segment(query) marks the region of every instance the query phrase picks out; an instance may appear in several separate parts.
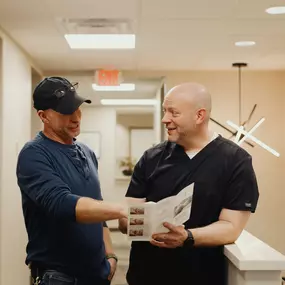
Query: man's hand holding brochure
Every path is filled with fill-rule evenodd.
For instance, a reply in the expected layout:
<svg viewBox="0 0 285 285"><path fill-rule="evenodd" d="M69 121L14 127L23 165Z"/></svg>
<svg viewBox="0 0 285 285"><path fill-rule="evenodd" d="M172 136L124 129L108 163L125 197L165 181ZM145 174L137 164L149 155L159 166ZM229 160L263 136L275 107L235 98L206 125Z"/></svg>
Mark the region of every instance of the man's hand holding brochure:
<svg viewBox="0 0 285 285"><path fill-rule="evenodd" d="M166 198L156 203L154 202L147 202L145 203L129 200L128 207L127 234L128 240L141 241L151 241L153 233L167 233L169 230L163 226L164 221L177 226L181 225L189 219L191 211L194 184L192 183L179 192L177 195Z"/></svg>

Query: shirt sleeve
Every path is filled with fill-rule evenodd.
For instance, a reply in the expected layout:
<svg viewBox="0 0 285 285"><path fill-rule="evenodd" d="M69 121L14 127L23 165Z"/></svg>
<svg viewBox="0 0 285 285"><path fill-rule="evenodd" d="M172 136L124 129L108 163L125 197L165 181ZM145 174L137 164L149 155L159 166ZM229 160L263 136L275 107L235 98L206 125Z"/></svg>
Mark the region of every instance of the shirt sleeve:
<svg viewBox="0 0 285 285"><path fill-rule="evenodd" d="M145 198L146 196L147 183L146 179L145 168L145 154L144 154L137 163L134 168L134 171L132 175L131 181L128 188L125 196L127 197L138 198Z"/></svg>
<svg viewBox="0 0 285 285"><path fill-rule="evenodd" d="M244 150L239 150L236 155L234 163L234 167L232 168L229 182L226 189L225 196L223 203L223 208L234 210L246 211L250 211L254 213L256 209L259 197L259 193L257 181L254 169L252 163L252 157L248 154L243 151Z"/></svg>
<svg viewBox="0 0 285 285"><path fill-rule="evenodd" d="M59 219L74 221L76 220L76 214L75 210L77 202L80 197L71 193L71 189L67 186L56 172L50 161L42 150L32 147L28 147L21 152L18 159L17 170L17 176L18 184L22 192L32 200L37 205L41 208L50 216Z"/></svg>

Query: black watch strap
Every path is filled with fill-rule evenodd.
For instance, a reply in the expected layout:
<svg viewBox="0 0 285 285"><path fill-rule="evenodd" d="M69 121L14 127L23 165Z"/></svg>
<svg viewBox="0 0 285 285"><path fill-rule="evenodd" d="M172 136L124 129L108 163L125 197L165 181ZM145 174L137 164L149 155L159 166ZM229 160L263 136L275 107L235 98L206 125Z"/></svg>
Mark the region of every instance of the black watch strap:
<svg viewBox="0 0 285 285"><path fill-rule="evenodd" d="M117 263L118 261L118 257L114 254L107 254L106 257L108 259L112 258L116 260Z"/></svg>
<svg viewBox="0 0 285 285"><path fill-rule="evenodd" d="M188 229L186 230L188 235L186 240L184 242L184 246L187 247L193 247L194 245L194 241L195 243L193 235L191 231L191 230Z"/></svg>

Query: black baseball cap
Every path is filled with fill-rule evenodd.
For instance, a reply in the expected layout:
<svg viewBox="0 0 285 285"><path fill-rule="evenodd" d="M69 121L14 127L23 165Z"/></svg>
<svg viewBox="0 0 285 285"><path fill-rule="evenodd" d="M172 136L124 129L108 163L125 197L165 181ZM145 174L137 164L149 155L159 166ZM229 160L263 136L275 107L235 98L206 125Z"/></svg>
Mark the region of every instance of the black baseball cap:
<svg viewBox="0 0 285 285"><path fill-rule="evenodd" d="M33 94L34 107L37 111L51 109L55 111L65 115L69 115L75 112L79 107L79 106L85 102L89 104L91 103L91 100L85 99L87 98L80 97L76 91L77 83L73 84L65 78L59 77L47 77L40 82L36 87Z"/></svg>

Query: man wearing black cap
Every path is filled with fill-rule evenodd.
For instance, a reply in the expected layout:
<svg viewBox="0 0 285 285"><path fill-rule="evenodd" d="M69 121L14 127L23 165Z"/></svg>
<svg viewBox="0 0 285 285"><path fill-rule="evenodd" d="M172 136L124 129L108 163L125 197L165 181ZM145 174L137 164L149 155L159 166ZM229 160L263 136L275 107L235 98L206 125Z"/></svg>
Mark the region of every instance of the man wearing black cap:
<svg viewBox="0 0 285 285"><path fill-rule="evenodd" d="M125 217L125 211L123 206L102 201L101 193L97 170L98 166L95 154L85 145L76 141L75 137L79 135L80 129L81 112L79 108L83 103L91 103L91 101L81 97L77 93L74 85L64 78L56 77L49 77L40 82L34 91L33 98L34 106L44 126L43 130L31 141L24 146L19 155L17 167L18 184L21 190L23 211L28 237L26 264L30 266L35 285L39 283L52 285L69 284L89 284L98 285L110 283L116 267L117 258L113 251L109 232L105 221Z"/></svg>

